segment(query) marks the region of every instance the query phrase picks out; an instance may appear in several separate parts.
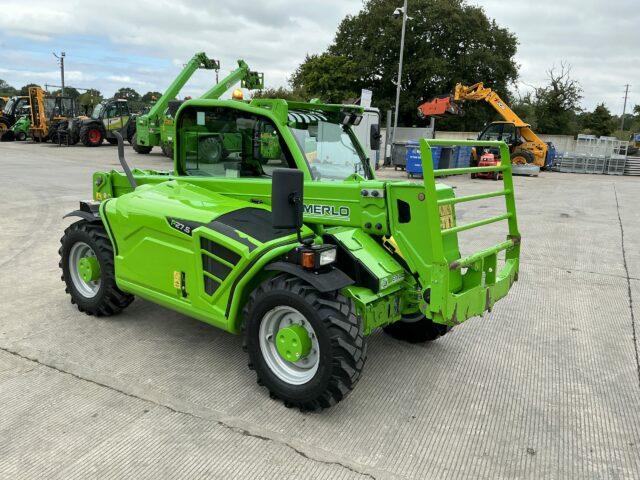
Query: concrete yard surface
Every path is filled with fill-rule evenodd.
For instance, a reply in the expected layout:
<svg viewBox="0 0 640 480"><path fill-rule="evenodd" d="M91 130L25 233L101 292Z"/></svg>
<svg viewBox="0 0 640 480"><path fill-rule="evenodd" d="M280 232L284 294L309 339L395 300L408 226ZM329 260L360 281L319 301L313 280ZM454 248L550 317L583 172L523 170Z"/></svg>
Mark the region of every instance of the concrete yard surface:
<svg viewBox="0 0 640 480"><path fill-rule="evenodd" d="M61 218L91 196L91 172L119 168L115 148L56 147L50 144L1 143L0 148L0 293L0 478L21 479L151 478L344 479L450 479L469 478L640 479L640 372L638 363L640 302L640 178L542 172L538 178L515 178L519 225L523 236L521 273L509 296L482 318L471 319L433 343L414 345L397 342L380 331L369 337L368 359L361 380L351 395L332 409L306 415L270 398L249 369L240 338L139 299L119 316L97 319L78 312L65 293L58 264L59 239L72 220ZM493 224L461 235L463 253L504 238L505 224ZM464 223L501 213L500 199L459 205L458 221ZM495 190L498 182L464 177L446 178L459 195ZM127 155L132 167L172 168L170 161L159 154L137 155L127 146ZM404 174L390 169L379 176L402 178Z"/></svg>

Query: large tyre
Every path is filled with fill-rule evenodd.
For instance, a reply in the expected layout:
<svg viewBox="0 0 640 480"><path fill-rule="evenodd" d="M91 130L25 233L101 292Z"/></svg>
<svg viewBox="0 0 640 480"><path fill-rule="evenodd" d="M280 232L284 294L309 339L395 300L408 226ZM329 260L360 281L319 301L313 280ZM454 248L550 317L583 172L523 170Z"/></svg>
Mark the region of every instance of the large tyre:
<svg viewBox="0 0 640 480"><path fill-rule="evenodd" d="M421 314L411 317L407 317L402 320L389 325L383 328L384 332L397 340L401 340L410 343L422 343L435 340L444 335L451 329L451 327L433 322L425 317Z"/></svg>
<svg viewBox="0 0 640 480"><path fill-rule="evenodd" d="M122 291L116 286L114 267L114 255L111 243L104 228L101 224L92 223L82 220L69 226L61 239L61 246L59 250L60 258L59 265L62 271L62 279L66 285L65 291L71 296L71 303L76 305L79 310L89 315L100 316L110 316L118 313L128 306L133 300L133 296Z"/></svg>
<svg viewBox="0 0 640 480"><path fill-rule="evenodd" d="M131 144L135 152L141 154L146 154L150 153L153 147L140 145L137 142L137 133L134 133L132 138L131 140Z"/></svg>
<svg viewBox="0 0 640 480"><path fill-rule="evenodd" d="M163 154L167 157L172 159L173 157L173 143L170 143L166 142L168 143L163 143L161 147Z"/></svg>
<svg viewBox="0 0 640 480"><path fill-rule="evenodd" d="M315 411L332 406L347 396L357 383L366 360L367 347L362 324L355 312L353 304L350 300L338 293L322 294L313 287L298 278L283 274L264 282L253 291L244 309L245 347L248 351L250 359L249 367L256 371L258 383L269 389L272 398L282 399L287 407L296 407L304 411Z"/></svg>
<svg viewBox="0 0 640 480"><path fill-rule="evenodd" d="M8 119L2 118L0 118L0 139L8 132L10 131L11 125Z"/></svg>
<svg viewBox="0 0 640 480"><path fill-rule="evenodd" d="M99 128L94 125L90 125L86 126L82 126L80 130L80 140L85 146L90 147L95 147L99 146L103 143L104 137L103 133L100 128Z"/></svg>
<svg viewBox="0 0 640 480"><path fill-rule="evenodd" d="M512 164L522 165L531 164L535 162L535 158L532 152L524 150L515 150L511 156Z"/></svg>

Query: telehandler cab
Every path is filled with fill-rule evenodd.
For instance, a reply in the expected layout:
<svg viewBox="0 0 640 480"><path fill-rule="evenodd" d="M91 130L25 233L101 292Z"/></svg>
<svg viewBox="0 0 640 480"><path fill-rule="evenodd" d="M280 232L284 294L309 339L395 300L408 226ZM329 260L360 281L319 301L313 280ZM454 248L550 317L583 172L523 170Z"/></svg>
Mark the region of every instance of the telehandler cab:
<svg viewBox="0 0 640 480"><path fill-rule="evenodd" d="M174 171L131 170L125 162L121 138L118 149L124 172L98 172L93 175L93 202L82 202L79 209L67 215L81 218L66 229L60 247L62 277L73 304L88 315L107 316L119 313L138 296L243 337L251 367L272 396L303 410L318 410L338 403L356 386L367 357L367 336L382 326L393 337L416 343L433 340L470 317L481 315L508 293L518 274L520 244L508 147L502 142L420 140L424 177L423 184L377 180L351 127L360 121L363 110L358 106L292 102L269 99L244 100L187 100L176 113ZM433 171L431 145L479 144L501 149L504 161L498 166ZM457 197L451 187L435 183L435 176L501 171L505 187L493 192ZM463 257L458 248L458 233L495 222L508 224L503 242ZM455 207L458 203L504 196L506 213L470 223L457 224Z"/></svg>

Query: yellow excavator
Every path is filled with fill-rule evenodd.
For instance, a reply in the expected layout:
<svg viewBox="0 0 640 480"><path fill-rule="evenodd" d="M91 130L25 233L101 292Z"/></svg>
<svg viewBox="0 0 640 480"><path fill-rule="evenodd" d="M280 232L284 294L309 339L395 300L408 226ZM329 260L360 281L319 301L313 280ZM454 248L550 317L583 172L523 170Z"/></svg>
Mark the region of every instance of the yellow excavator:
<svg viewBox="0 0 640 480"><path fill-rule="evenodd" d="M461 104L466 101L486 101L499 113L504 120L492 122L485 127L478 137L478 140L502 140L510 146L511 159L513 164L522 165L535 165L544 169L546 160L548 145L535 134L529 124L525 123L500 97L496 92L479 82L468 87L458 83L452 95L441 97L424 103L418 107L419 116L437 116L447 113L458 114L462 112ZM478 156L474 151L474 161L478 160Z"/></svg>
<svg viewBox="0 0 640 480"><path fill-rule="evenodd" d="M31 124L29 130L29 136L36 142L45 142L49 140L53 142L57 142L58 128L75 115L75 103L70 97L47 97L42 87L29 87L29 98L31 106Z"/></svg>

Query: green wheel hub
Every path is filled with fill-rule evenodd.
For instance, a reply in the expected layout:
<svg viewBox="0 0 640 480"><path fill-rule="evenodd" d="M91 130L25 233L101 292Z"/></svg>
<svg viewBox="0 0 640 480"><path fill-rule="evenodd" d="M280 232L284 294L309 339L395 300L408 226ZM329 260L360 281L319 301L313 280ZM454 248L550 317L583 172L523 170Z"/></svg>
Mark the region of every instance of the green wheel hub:
<svg viewBox="0 0 640 480"><path fill-rule="evenodd" d="M280 356L287 361L292 362L297 362L308 355L311 350L312 342L306 329L302 325L294 324L279 330L276 336L276 347Z"/></svg>
<svg viewBox="0 0 640 480"><path fill-rule="evenodd" d="M97 281L100 277L101 272L99 263L96 257L86 256L88 257L82 257L78 262L78 271L83 281L88 283Z"/></svg>

